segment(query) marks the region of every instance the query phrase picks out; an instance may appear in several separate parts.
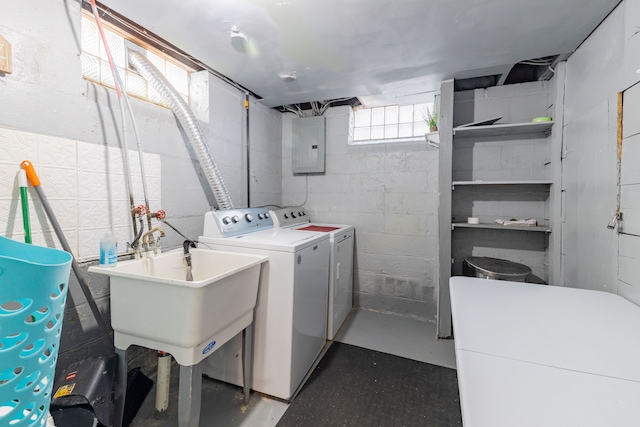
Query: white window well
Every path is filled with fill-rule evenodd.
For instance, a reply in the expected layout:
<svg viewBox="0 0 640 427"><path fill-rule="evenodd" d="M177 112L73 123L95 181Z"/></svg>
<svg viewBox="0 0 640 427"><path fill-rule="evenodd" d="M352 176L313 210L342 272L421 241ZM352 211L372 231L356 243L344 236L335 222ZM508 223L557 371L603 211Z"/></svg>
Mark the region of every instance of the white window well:
<svg viewBox="0 0 640 427"><path fill-rule="evenodd" d="M353 144L368 144L424 140L424 135L430 131L425 119L428 109L433 109L433 103L422 103L409 105L394 105L379 107L358 109L354 113Z"/></svg>

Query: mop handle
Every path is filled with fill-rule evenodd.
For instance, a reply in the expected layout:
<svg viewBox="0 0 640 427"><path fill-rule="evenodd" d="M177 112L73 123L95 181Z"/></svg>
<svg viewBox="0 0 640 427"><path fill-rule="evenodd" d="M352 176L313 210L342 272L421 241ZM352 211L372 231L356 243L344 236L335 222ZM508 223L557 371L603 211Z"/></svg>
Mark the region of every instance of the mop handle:
<svg viewBox="0 0 640 427"><path fill-rule="evenodd" d="M32 243L30 221L29 214L29 210L27 185L27 178L25 170L21 169L19 171L18 178L20 190L21 204L22 208L23 224L25 236L25 243Z"/></svg>
<svg viewBox="0 0 640 427"><path fill-rule="evenodd" d="M21 164L22 169L24 170L28 179L32 186L37 187L35 186L40 186L41 183L33 165L29 160L24 160Z"/></svg>
<svg viewBox="0 0 640 427"><path fill-rule="evenodd" d="M27 177L39 196L42 205L64 250L72 255L72 269L85 296L86 300L99 327L102 333L102 337L109 346L114 347L110 340L109 330L97 306L87 283L84 278L80 269L54 213L43 190L40 185L40 181L36 172L32 164L29 160L25 160L20 164L26 173Z"/></svg>

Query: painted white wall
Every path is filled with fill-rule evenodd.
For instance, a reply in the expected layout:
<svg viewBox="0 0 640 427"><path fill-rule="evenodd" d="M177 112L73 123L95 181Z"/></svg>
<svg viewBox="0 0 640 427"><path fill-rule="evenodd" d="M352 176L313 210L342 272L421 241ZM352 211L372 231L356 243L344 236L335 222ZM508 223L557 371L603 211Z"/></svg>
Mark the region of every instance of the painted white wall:
<svg viewBox="0 0 640 427"><path fill-rule="evenodd" d="M562 251L565 282L567 286L608 291L625 295L634 291L619 284L618 280L618 233L606 228L616 208L617 186L617 93L626 89L638 82L640 78L635 72L640 66L640 0L625 0L616 9L577 50L567 61L565 109L563 180L564 198L564 218L562 242ZM635 302L640 304L640 298L636 296ZM634 164L639 165L636 158Z"/></svg>
<svg viewBox="0 0 640 427"><path fill-rule="evenodd" d="M72 205L76 214L67 216L70 228L85 232L88 217L80 207L91 203L105 189L89 186L88 190L71 192L55 178L59 170L77 178L91 168L100 176L108 176L115 170L96 160L78 164L79 153L74 164L54 161L63 153L80 151L77 147L89 147L90 151L117 152L121 144L120 111L114 91L84 80L81 75L80 52L80 30L81 2L77 0L36 0L32 2L13 1L3 5L0 32L13 46L13 74L0 74L0 164L3 170L0 197L0 233L20 239L21 217L15 177L21 159L31 157L37 168L44 171L43 187L57 212L61 212L65 205ZM202 232L204 214L215 201L189 144L173 113L165 108L135 99L131 100L141 139L142 151L158 161L160 166L148 174L156 175L161 183L149 197L162 202L160 207L167 212L167 220L188 236L197 239ZM206 72L197 75L192 86L192 104L235 205L241 207L247 204L245 93ZM251 155L260 159L252 162L252 200L280 204L281 181L280 177L281 123L280 113L262 106L251 98ZM85 343L96 339L96 327L80 290L72 274L61 348L60 366L100 350ZM108 323L109 311L109 286L105 276L87 275L94 296ZM166 226L163 248L168 249L179 246L183 238ZM47 220L35 199L31 220L35 227L45 228ZM18 141L23 134L35 139L34 150L26 152ZM134 149L135 139L130 125L128 139ZM12 223L11 233L6 233L10 219ZM56 245L52 238L46 244Z"/></svg>
<svg viewBox="0 0 640 427"><path fill-rule="evenodd" d="M249 145L251 150L250 161L250 184L251 191L250 206L278 205L282 204L282 114L275 110L264 106L260 103L252 99L249 106L250 122L249 126L250 132L250 140Z"/></svg>
<svg viewBox="0 0 640 427"><path fill-rule="evenodd" d="M329 108L326 113L326 173L318 175L292 175L292 114L283 115L282 170L283 206L304 205L312 221L339 224L353 224L356 230L355 251L354 304L361 307L413 316L430 320L435 320L435 301L436 267L438 151L427 145L425 140L409 143L348 145L352 115L350 106Z"/></svg>

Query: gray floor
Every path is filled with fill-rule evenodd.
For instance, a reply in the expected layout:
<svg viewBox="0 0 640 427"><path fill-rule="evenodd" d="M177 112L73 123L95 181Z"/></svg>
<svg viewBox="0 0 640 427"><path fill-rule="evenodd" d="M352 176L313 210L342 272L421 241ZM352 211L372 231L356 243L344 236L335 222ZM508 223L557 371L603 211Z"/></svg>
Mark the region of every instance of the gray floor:
<svg viewBox="0 0 640 427"><path fill-rule="evenodd" d="M436 340L435 335L435 324L404 317L364 310L354 310L347 319L336 337L335 341L371 349L445 367L455 368L455 357L453 340ZM286 403L263 396L253 391L249 404L245 406L242 401L242 392L240 388L204 378L202 390L202 405L200 423L201 427L223 426L228 427L274 427L288 407ZM131 427L162 427L177 426L177 399L178 369L174 366L172 373L172 391L167 420L155 420L154 415L155 392L151 390Z"/></svg>

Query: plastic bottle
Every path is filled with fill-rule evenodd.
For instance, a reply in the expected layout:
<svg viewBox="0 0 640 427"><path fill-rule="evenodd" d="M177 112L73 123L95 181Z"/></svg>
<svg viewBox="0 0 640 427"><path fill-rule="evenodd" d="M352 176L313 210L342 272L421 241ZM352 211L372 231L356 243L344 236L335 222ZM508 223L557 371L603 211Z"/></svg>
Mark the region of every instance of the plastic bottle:
<svg viewBox="0 0 640 427"><path fill-rule="evenodd" d="M115 267L117 262L117 252L116 239L111 232L107 232L100 241L100 248L99 265L102 267Z"/></svg>

